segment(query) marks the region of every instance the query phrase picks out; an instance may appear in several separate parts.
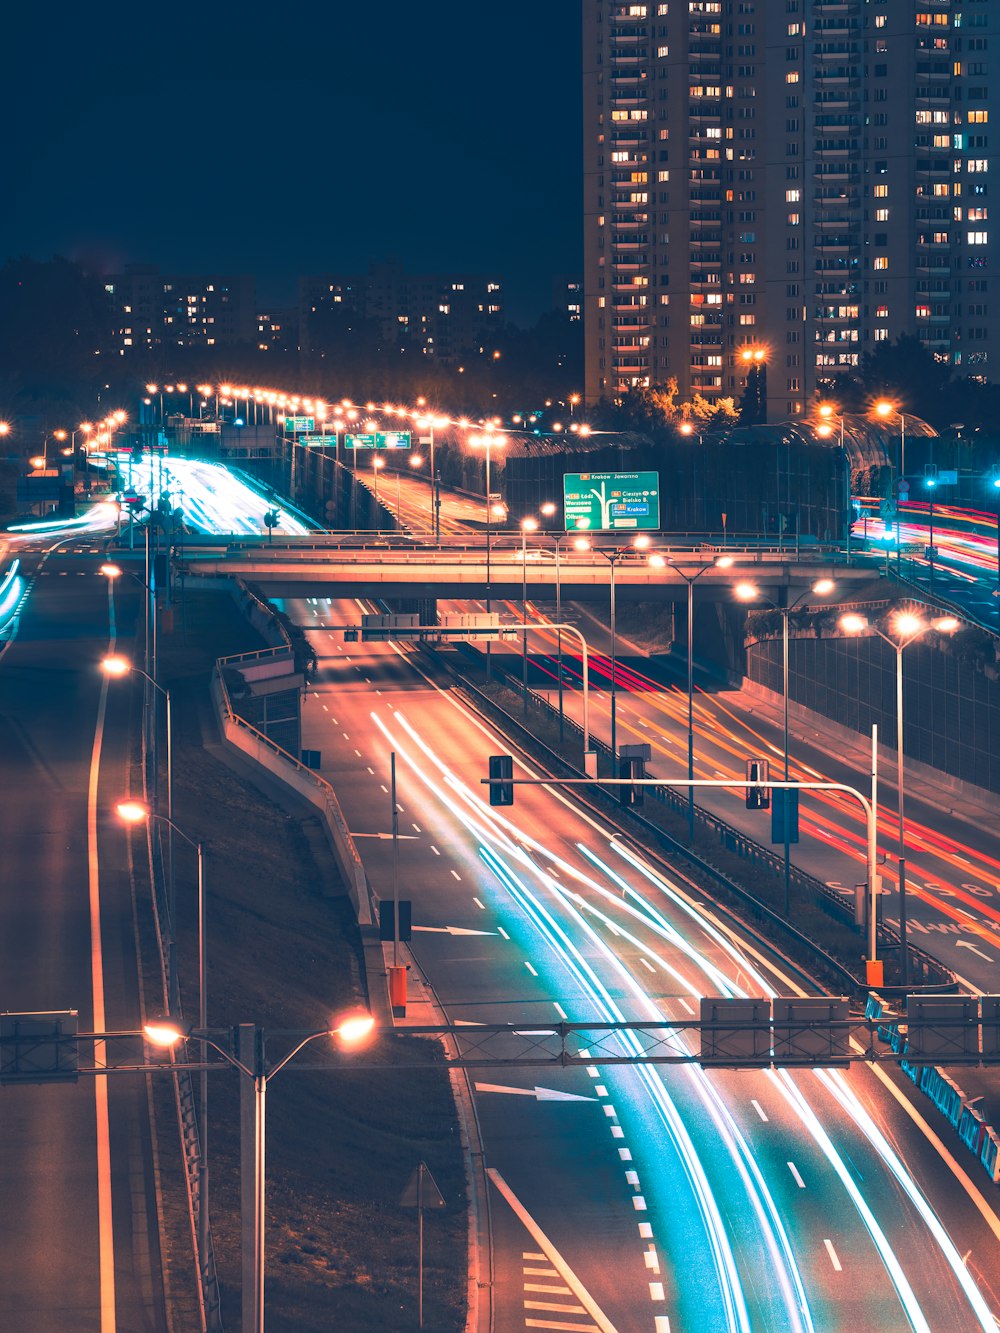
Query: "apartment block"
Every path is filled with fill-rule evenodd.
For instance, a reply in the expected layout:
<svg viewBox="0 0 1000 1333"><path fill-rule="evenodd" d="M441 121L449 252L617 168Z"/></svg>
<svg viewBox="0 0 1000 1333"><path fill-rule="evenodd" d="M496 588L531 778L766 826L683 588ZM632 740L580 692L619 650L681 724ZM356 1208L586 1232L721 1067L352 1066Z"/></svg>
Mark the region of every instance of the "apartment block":
<svg viewBox="0 0 1000 1333"><path fill-rule="evenodd" d="M112 303L116 324L115 350L124 356L138 350L175 347L208 347L238 343L253 344L257 335L255 278L248 275L166 275L153 265L133 265L106 281L105 289Z"/></svg>
<svg viewBox="0 0 1000 1333"><path fill-rule="evenodd" d="M585 280L586 393L589 401L676 378L681 395L740 396L749 356L767 360L767 415L773 420L805 414L826 381L855 367L879 342L913 334L957 375L1000 379L1000 272L990 273L990 181L1000 170L996 146L1000 108L1000 5L981 0L584 0Z"/></svg>
<svg viewBox="0 0 1000 1333"><path fill-rule="evenodd" d="M410 351L446 363L493 353L495 337L503 323L502 285L499 279L478 275L423 275L406 273L397 262L372 263L365 274L349 275L328 274L299 279L299 312L300 346L304 352L312 351L311 319L320 312L340 309L372 322L384 348Z"/></svg>

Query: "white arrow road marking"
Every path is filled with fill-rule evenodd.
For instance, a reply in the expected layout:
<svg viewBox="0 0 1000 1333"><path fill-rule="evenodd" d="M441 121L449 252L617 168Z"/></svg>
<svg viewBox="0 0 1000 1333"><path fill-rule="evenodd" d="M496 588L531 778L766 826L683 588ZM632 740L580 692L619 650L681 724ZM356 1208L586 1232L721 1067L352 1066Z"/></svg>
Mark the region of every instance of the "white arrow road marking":
<svg viewBox="0 0 1000 1333"><path fill-rule="evenodd" d="M449 926L437 927L414 925L411 930L432 933L445 933L456 936L478 936L495 935L496 931L487 931Z"/></svg>
<svg viewBox="0 0 1000 1333"><path fill-rule="evenodd" d="M985 961L994 962L992 956L986 954L981 951L972 943L962 940L955 940L956 947L967 948Z"/></svg>
<svg viewBox="0 0 1000 1333"><path fill-rule="evenodd" d="M525 1088L476 1082L474 1086L477 1092L497 1093L533 1097L539 1101L596 1101L596 1098L563 1092L536 1086L532 1088Z"/></svg>
<svg viewBox="0 0 1000 1333"><path fill-rule="evenodd" d="M392 833L380 832L370 833L352 832L350 836L353 838L373 838L379 840L392 840ZM404 834L397 834L398 840L417 840L416 835L412 834L408 835Z"/></svg>

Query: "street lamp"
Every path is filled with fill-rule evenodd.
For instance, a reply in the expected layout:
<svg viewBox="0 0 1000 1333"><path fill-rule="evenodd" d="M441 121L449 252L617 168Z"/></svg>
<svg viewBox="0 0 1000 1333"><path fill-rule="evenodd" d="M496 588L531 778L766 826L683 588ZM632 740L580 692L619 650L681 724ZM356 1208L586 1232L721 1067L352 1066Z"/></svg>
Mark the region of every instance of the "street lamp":
<svg viewBox="0 0 1000 1333"><path fill-rule="evenodd" d="M175 832L195 850L197 857L199 1028L207 1028L207 940L206 921L207 915L204 864L204 843L193 839L169 818L155 813L144 802L124 801L115 806L119 816L126 824L137 824L157 820L166 824L170 837ZM199 1101L201 1113L198 1234L200 1266L203 1277L208 1268L208 1112L208 1077L206 1044L202 1041L200 1053L201 1062ZM179 1007L179 985L176 968L176 943L175 902L169 902L168 1011L175 1012ZM110 668L106 663L115 659L106 659L105 668L111 674L124 674L119 670ZM173 856L171 842L170 858L172 891Z"/></svg>
<svg viewBox="0 0 1000 1333"><path fill-rule="evenodd" d="M897 770L898 844L899 924L901 951L900 975L903 986L908 984L909 965L908 960L904 809L903 716L903 651L931 629L939 633L954 634L961 624L955 616L939 617L929 622L914 614L902 612L896 614L891 621L892 635L887 634L876 624L872 624L862 615L850 612L839 619L840 627L849 634L858 634L870 629L892 648L896 655Z"/></svg>
<svg viewBox="0 0 1000 1333"><path fill-rule="evenodd" d="M380 531L381 526L380 521L378 494L378 473L384 466L384 460L375 453L372 460L375 513L376 532Z"/></svg>
<svg viewBox="0 0 1000 1333"><path fill-rule="evenodd" d="M167 764L167 822L169 826L168 837L168 913L171 924L169 942L168 969L170 981L173 986L176 974L174 952L175 945L175 932L173 928L175 917L175 890L173 840L173 734L170 690L145 671L135 666L125 656L111 655L101 661L101 668L108 677L119 678L131 673L140 676L156 691L164 697L166 718ZM101 571L112 581L122 573L117 566L102 566ZM154 715L154 732L157 727L157 720ZM156 793L156 784L154 784L154 798Z"/></svg>
<svg viewBox="0 0 1000 1333"><path fill-rule="evenodd" d="M491 452L493 446L506 444L506 436L494 433L493 428L488 428L483 435L470 437L469 443L473 446L481 445L485 447L486 459L485 481L486 485L486 611L488 615L491 610L491 548L492 520L494 516L491 473ZM491 670L490 642L486 643L486 677L489 681Z"/></svg>
<svg viewBox="0 0 1000 1333"><path fill-rule="evenodd" d="M694 778L693 684L693 633L694 611L693 595L695 582L711 569L728 569L735 563L732 556L720 556L714 562L700 566L694 573L690 574L685 570L671 563L671 567L687 583L687 732L688 778L689 784ZM694 787L688 786L688 799L689 844L694 840ZM655 553L649 557L650 566L660 568L665 567L670 558Z"/></svg>
<svg viewBox="0 0 1000 1333"><path fill-rule="evenodd" d="M791 604L779 604L761 594L756 586L746 582L736 585L734 593L741 602L765 601L782 616L783 674L783 750L784 766L783 781L789 782L789 620L791 612L799 608L812 596L829 596L835 591L835 584L831 579L825 578L817 581ZM789 804L791 799L786 790L782 795L782 813L784 860L785 916L790 916L790 833Z"/></svg>
<svg viewBox="0 0 1000 1333"><path fill-rule="evenodd" d="M537 531L539 525L537 520L532 517L525 517L521 522L522 570L522 661L523 711L527 714L528 668L527 639L527 558L526 539L528 533ZM557 620L561 618L557 615Z"/></svg>
<svg viewBox="0 0 1000 1333"><path fill-rule="evenodd" d="M560 742L564 737L564 685L563 681L561 583L561 547L564 540L571 539L572 548L580 552L592 549L588 539L578 535L568 534L556 538L554 543L556 572L556 622L560 626L557 631L558 693L559 719L559 728ZM546 515L550 508L555 511L556 506L546 503L541 506L541 512Z"/></svg>
<svg viewBox="0 0 1000 1333"><path fill-rule="evenodd" d="M899 451L899 460L897 472L896 504L897 575L901 567L901 516L900 511L902 499L900 484L905 479L905 415L891 400L881 399L874 404L873 410L876 416L887 423L894 413L898 415L900 424Z"/></svg>
<svg viewBox="0 0 1000 1333"><path fill-rule="evenodd" d="M151 1044L164 1049L173 1049L190 1037L198 1039L203 1050L209 1046L229 1064L253 1084L255 1108L254 1127L254 1202L252 1231L244 1222L244 1254L251 1241L253 1280L252 1302L245 1302L243 1322L244 1333L264 1333L264 1316L266 1192L266 1096L268 1084L309 1044L325 1037L337 1042L342 1048L355 1048L367 1043L374 1031L375 1021L370 1013L355 1012L333 1019L327 1028L308 1035L272 1066L268 1067L265 1057L264 1034L259 1028L254 1030L252 1063L246 1063L212 1039L205 1031L182 1027L167 1020L156 1020L144 1025L144 1035Z"/></svg>
<svg viewBox="0 0 1000 1333"><path fill-rule="evenodd" d="M615 572L617 561L633 550L646 550L650 544L650 537L643 535L638 535L629 546L608 549L600 547L593 548L610 563L610 618L611 652L610 714L612 760L617 765L617 753L616 738L617 728L616 663L617 650L616 637L616 595Z"/></svg>

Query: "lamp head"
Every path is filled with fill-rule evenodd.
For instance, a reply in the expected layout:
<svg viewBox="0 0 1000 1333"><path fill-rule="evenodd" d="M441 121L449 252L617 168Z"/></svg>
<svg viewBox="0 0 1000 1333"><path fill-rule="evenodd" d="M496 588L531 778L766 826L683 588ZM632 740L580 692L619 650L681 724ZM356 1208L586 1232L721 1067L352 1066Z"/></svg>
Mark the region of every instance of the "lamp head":
<svg viewBox="0 0 1000 1333"><path fill-rule="evenodd" d="M745 602L757 600L760 596L759 590L754 584L747 582L741 582L734 587L734 593L738 600Z"/></svg>

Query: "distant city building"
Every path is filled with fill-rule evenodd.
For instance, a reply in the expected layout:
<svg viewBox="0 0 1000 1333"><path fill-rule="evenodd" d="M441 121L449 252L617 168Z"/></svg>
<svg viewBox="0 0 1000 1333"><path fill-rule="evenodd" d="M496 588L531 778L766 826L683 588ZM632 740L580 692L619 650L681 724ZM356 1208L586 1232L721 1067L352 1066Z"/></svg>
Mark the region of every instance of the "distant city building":
<svg viewBox="0 0 1000 1333"><path fill-rule="evenodd" d="M1000 380L1000 271L990 272L989 182L1000 169L1000 5L991 0L756 0L583 0L584 32L586 397L591 401L676 377L681 396L739 396L745 379L742 353L762 353L767 363L768 413L772 419L805 413L822 382L854 369L879 343L911 334L956 374Z"/></svg>
<svg viewBox="0 0 1000 1333"><path fill-rule="evenodd" d="M296 351L298 343L298 314L294 307L275 309L270 313L260 313L255 317L256 333L255 337L257 349L261 351Z"/></svg>
<svg viewBox="0 0 1000 1333"><path fill-rule="evenodd" d="M299 279L299 341L302 352L312 352L314 339L309 330L317 315L341 310L373 325L384 348L413 351L446 363L492 352L494 340L503 323L502 287L499 280L478 275L409 275L395 262L372 264L365 275L322 275Z"/></svg>
<svg viewBox="0 0 1000 1333"><path fill-rule="evenodd" d="M105 282L105 289L112 303L116 326L114 350L124 355L140 350L175 347L211 347L237 343L254 344L256 331L256 280L250 275L175 275L161 273L157 266L135 265Z"/></svg>

